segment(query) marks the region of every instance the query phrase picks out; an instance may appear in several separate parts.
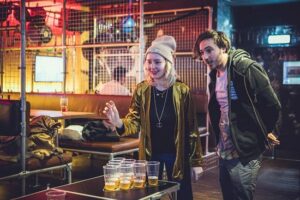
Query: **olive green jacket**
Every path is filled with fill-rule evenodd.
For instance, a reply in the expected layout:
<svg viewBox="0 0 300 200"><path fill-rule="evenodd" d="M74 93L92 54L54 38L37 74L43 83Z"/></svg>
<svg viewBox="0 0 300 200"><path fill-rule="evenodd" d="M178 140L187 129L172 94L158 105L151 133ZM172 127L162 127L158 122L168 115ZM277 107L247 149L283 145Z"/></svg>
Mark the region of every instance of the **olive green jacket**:
<svg viewBox="0 0 300 200"><path fill-rule="evenodd" d="M176 115L175 133L176 158L173 170L173 178L179 180L183 179L184 173L184 164L189 164L188 160L189 156L196 156L201 157L201 147L198 139L193 141L198 141L191 153L190 149L190 137L198 137L196 114L192 104L192 100L189 87L182 82L176 81L173 87L173 97L174 107ZM139 154L139 158L148 160L151 159L152 151L151 147L150 116L149 117L151 101L151 86L145 81L138 84L131 101L129 112L123 120L124 126L124 133L121 135L128 135L140 132Z"/></svg>

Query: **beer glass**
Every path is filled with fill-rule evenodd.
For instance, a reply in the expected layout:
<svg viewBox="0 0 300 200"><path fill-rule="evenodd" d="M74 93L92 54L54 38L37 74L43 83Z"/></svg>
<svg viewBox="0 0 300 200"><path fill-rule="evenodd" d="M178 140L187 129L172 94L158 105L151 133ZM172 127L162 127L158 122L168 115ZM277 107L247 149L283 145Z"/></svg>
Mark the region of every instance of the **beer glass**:
<svg viewBox="0 0 300 200"><path fill-rule="evenodd" d="M146 177L146 164L144 163L134 163L133 165L134 177L133 186L136 188L143 188L145 187Z"/></svg>
<svg viewBox="0 0 300 200"><path fill-rule="evenodd" d="M104 179L105 183L104 189L108 191L114 191L118 189L118 177L117 179L118 173L118 168L114 166L108 165L104 165L106 166L103 166Z"/></svg>
<svg viewBox="0 0 300 200"><path fill-rule="evenodd" d="M133 171L133 164L124 164L122 163L120 167L120 186L119 186L121 190L130 190L133 185L134 172Z"/></svg>
<svg viewBox="0 0 300 200"><path fill-rule="evenodd" d="M119 189L120 185L120 175L121 177L120 169L121 163L119 162L120 163L116 162L110 162L106 164L108 165L107 166L115 167L116 169L114 177L115 181L115 189Z"/></svg>
<svg viewBox="0 0 300 200"><path fill-rule="evenodd" d="M61 112L67 112L68 110L68 97L64 96L63 95L60 99L60 104Z"/></svg>
<svg viewBox="0 0 300 200"><path fill-rule="evenodd" d="M147 164L147 171L148 185L151 186L157 186L158 184L159 168L160 162L158 161L148 161Z"/></svg>

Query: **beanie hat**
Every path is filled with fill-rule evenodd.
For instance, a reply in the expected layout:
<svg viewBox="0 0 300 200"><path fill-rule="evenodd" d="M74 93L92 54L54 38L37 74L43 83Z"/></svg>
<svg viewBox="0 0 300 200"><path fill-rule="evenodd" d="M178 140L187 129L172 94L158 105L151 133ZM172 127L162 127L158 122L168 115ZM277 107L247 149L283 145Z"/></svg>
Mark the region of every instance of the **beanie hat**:
<svg viewBox="0 0 300 200"><path fill-rule="evenodd" d="M174 60L173 53L175 52L176 48L176 42L174 38L174 37L168 35L164 35L157 38L153 41L152 42L151 46L147 49L146 54L146 55L149 53L155 53L160 55L173 64L174 64Z"/></svg>

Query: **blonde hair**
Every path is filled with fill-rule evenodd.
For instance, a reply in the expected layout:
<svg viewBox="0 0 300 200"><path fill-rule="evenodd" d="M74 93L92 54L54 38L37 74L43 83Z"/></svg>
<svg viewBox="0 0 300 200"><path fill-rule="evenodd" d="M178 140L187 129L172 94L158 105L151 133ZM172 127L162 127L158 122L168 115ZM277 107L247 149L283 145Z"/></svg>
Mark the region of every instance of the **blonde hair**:
<svg viewBox="0 0 300 200"><path fill-rule="evenodd" d="M168 88L169 87L173 85L176 81L178 76L177 75L174 65L169 61L166 59L164 60L166 61L165 68L164 81L163 86ZM146 66L144 63L144 69L145 79L148 83L150 85L155 86L156 84L155 82L150 76L147 69L146 70Z"/></svg>

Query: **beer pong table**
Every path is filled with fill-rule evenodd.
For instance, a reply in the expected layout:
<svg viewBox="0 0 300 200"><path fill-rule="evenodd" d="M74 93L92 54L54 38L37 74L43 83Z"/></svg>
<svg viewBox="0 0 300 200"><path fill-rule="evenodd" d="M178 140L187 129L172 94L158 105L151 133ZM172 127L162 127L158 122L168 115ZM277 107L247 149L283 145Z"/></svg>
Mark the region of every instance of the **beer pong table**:
<svg viewBox="0 0 300 200"><path fill-rule="evenodd" d="M153 200L156 199L160 199L164 195L168 194L172 196L171 200L172 199L177 199L177 192L179 189L179 183L159 180L158 186L152 187L154 186L149 187L147 186L142 189L135 189L135 188L125 191L121 190L115 191L103 191L104 185L104 176L99 176L94 178L93 178L61 186L50 189L53 190L62 190L66 192L66 196L65 200L93 200L97 199L114 200L116 199L121 200L144 200L149 199ZM40 200L47 199L46 194L48 190L44 190L39 192L27 195L18 198L16 199L23 200Z"/></svg>

